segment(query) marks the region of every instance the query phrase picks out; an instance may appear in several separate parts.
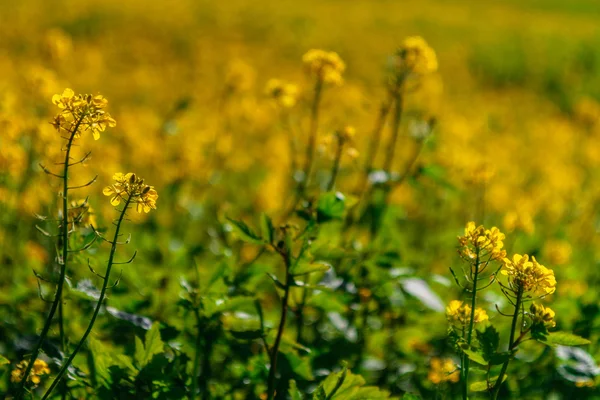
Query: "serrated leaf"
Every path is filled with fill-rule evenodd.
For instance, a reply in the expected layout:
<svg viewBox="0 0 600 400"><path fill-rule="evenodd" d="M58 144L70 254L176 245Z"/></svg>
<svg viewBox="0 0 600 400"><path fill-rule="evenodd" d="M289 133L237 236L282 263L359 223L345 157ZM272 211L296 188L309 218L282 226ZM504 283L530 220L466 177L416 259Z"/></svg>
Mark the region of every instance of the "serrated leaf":
<svg viewBox="0 0 600 400"><path fill-rule="evenodd" d="M495 354L496 354L500 339L499 333L492 325L488 325L483 331L476 330L476 336L480 346L483 356L485 360L490 361Z"/></svg>
<svg viewBox="0 0 600 400"><path fill-rule="evenodd" d="M249 243L256 244L264 244L265 242L264 240L242 221L237 221L230 218L226 219L231 223L233 228L240 238L242 240Z"/></svg>
<svg viewBox="0 0 600 400"><path fill-rule="evenodd" d="M135 354L134 358L138 367L143 368L151 361L153 356L164 351L164 344L160 337L159 323L154 323L151 328L151 329L146 332L144 344L137 336L135 342Z"/></svg>
<svg viewBox="0 0 600 400"><path fill-rule="evenodd" d="M547 345L552 346L560 345L567 346L574 346L590 344L591 342L587 339L581 337L568 332L560 331L552 332L545 336L535 339L538 341Z"/></svg>
<svg viewBox="0 0 600 400"><path fill-rule="evenodd" d="M271 219L267 214L263 213L262 212L260 222L262 238L269 243L272 243L274 239L274 231L273 224Z"/></svg>
<svg viewBox="0 0 600 400"><path fill-rule="evenodd" d="M331 265L325 262L321 261L314 262L300 262L290 269L290 274L294 276L300 276L309 274L315 272L324 272L328 271L331 267Z"/></svg>

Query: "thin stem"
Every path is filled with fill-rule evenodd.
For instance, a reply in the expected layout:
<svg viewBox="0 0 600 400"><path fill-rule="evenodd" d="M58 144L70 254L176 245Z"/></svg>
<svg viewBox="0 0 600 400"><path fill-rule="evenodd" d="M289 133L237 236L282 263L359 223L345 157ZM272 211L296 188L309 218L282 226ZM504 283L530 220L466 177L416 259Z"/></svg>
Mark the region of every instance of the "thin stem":
<svg viewBox="0 0 600 400"><path fill-rule="evenodd" d="M474 266L473 279L473 283L471 305L471 311L468 330L467 333L467 345L470 346L472 342L472 337L474 325L477 291L477 286L480 262L480 250L477 246L476 253L476 258ZM468 396L468 379L470 362L469 358L465 355L464 357L462 386L463 400L467 400Z"/></svg>
<svg viewBox="0 0 600 400"><path fill-rule="evenodd" d="M288 273L291 265L290 252L289 254L290 249L286 249L281 253L284 259L286 271L285 287L281 305L281 315L277 335L273 346L271 350L270 369L269 371L267 396L268 400L273 400L275 393L275 378L279 348L283 334L288 310L288 302L291 283L291 275Z"/></svg>
<svg viewBox="0 0 600 400"><path fill-rule="evenodd" d="M403 103L402 84L399 84L394 97L394 116L392 128L392 136L389 143L386 155L383 166L383 170L389 173L391 169L394 158L397 143L399 134L403 111Z"/></svg>
<svg viewBox="0 0 600 400"><path fill-rule="evenodd" d="M114 238L112 244L106 271L101 290L94 312L86 330L75 348L67 360L63 364L63 365L55 379L42 398L42 400L47 399L53 390L60 381L62 377L81 348L91 332L103 302L107 289L114 258L116 251L121 226L127 210L132 200L132 196L129 196L125 204L117 222Z"/></svg>
<svg viewBox="0 0 600 400"><path fill-rule="evenodd" d="M521 338L515 342L515 335L517 323L521 312L521 308L523 295L523 289L519 288L516 298L515 309L512 322L510 335L509 342L509 353L513 351L519 343ZM500 373L496 382L493 388L492 399L496 400L500 391L501 386L510 361L510 354L502 366Z"/></svg>
<svg viewBox="0 0 600 400"><path fill-rule="evenodd" d="M62 300L63 287L65 279L67 266L68 252L69 227L68 220L68 177L70 154L74 138L83 120L82 116L76 123L68 139L66 149L65 160L63 170L63 179L62 208L63 210L60 241L62 241L62 253L58 255L60 270L60 274L54 298L49 312L38 341L32 353L28 364L16 393L15 400L20 400L24 393L27 380L41 349L42 345L48 334L54 316ZM62 328L62 318L61 320L61 330ZM61 343L63 336L61 334Z"/></svg>
<svg viewBox="0 0 600 400"><path fill-rule="evenodd" d="M358 196L361 197L365 190L368 183L368 178L371 171L372 170L379 146L384 126L388 115L391 109L393 102L393 98L392 93L388 91L388 97L381 105L376 122L370 137L371 138L367 152L364 168L364 173L356 191Z"/></svg>
<svg viewBox="0 0 600 400"><path fill-rule="evenodd" d="M334 161L332 165L331 176L330 180L325 191L329 191L333 190L339 170L344 144L344 140L340 138L338 141Z"/></svg>
<svg viewBox="0 0 600 400"><path fill-rule="evenodd" d="M309 134L309 141L306 148L305 162L303 172L303 180L299 183L292 206L285 215L289 215L293 213L298 203L303 196L308 186L314 162L314 155L316 146L319 120L319 109L322 96L323 82L322 78L317 77L314 89L314 95L311 108Z"/></svg>

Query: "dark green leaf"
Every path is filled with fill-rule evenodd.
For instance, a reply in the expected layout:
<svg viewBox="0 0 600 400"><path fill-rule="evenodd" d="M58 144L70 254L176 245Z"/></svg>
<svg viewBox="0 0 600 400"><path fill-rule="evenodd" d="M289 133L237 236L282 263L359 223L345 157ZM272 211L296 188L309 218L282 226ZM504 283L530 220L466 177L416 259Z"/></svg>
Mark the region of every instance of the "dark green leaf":
<svg viewBox="0 0 600 400"><path fill-rule="evenodd" d="M232 226L240 238L242 240L249 243L256 244L264 244L265 242L264 240L242 221L237 221L230 218L226 218L232 225Z"/></svg>
<svg viewBox="0 0 600 400"><path fill-rule="evenodd" d="M160 337L159 323L154 323L149 331L147 331L145 337L145 343L143 343L137 336L135 340L135 356L134 356L136 363L139 368L143 368L151 361L153 356L164 351L164 344Z"/></svg>

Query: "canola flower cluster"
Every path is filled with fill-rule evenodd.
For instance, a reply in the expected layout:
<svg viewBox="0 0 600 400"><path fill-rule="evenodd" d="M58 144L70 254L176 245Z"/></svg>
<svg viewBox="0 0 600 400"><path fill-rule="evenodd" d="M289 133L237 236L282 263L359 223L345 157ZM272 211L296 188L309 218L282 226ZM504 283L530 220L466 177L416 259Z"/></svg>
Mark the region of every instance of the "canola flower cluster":
<svg viewBox="0 0 600 400"><path fill-rule="evenodd" d="M436 53L421 36L413 36L405 39L396 54L397 64L396 66L398 70L407 73L413 73L423 75L435 72L438 68L438 63Z"/></svg>
<svg viewBox="0 0 600 400"><path fill-rule="evenodd" d="M278 79L270 79L266 85L265 92L268 97L271 98L276 105L283 108L291 108L295 106L298 98L298 85Z"/></svg>
<svg viewBox="0 0 600 400"><path fill-rule="evenodd" d="M531 319L533 323L539 323L543 324L547 328L551 328L556 326L556 322L554 320L555 316L555 312L550 308L544 306L540 304L532 303L529 310Z"/></svg>
<svg viewBox="0 0 600 400"><path fill-rule="evenodd" d="M459 300L452 300L449 304L446 309L446 317L451 323L455 323L462 326L466 326L470 323L472 310L471 306ZM474 323L478 323L486 321L489 319L487 312L481 308L477 307L474 313Z"/></svg>
<svg viewBox="0 0 600 400"><path fill-rule="evenodd" d="M108 101L104 97L100 95L93 96L89 94L80 94L76 95L72 89L68 88L61 94L55 94L52 98L52 102L63 111L55 117L52 124L58 132L67 132L75 134L76 138L80 136L82 131L80 127L84 127L83 131L91 131L95 140L100 139L100 132L105 131L106 127L116 127L116 121L104 109L108 105Z"/></svg>
<svg viewBox="0 0 600 400"><path fill-rule="evenodd" d="M448 382L455 383L460 380L460 376L459 371L455 363L452 359L448 358L433 357L430 361L430 366L428 374L428 379L433 383L437 385L443 382Z"/></svg>
<svg viewBox="0 0 600 400"><path fill-rule="evenodd" d="M136 208L139 214L142 212L147 213L151 210L156 208L156 202L158 195L153 186L146 185L143 179L130 172L126 174L120 173L116 173L113 177L115 183L103 189L103 195L111 197L110 202L112 206L118 206L122 201L137 204Z"/></svg>
<svg viewBox="0 0 600 400"><path fill-rule="evenodd" d="M458 238L460 247L458 252L462 258L470 263L481 262L488 260L502 261L506 256L506 251L503 249L505 236L496 226L489 229L484 228L482 225L478 226L473 222L468 222L465 228L464 235Z"/></svg>
<svg viewBox="0 0 600 400"><path fill-rule="evenodd" d="M542 297L553 293L556 289L556 281L553 270L549 269L538 263L536 259L527 255L514 254L512 259L506 258L503 259L504 266L500 273L508 277L508 284L507 289L512 292L515 296L519 293L531 296Z"/></svg>
<svg viewBox="0 0 600 400"><path fill-rule="evenodd" d="M31 372L26 380L37 386L41 381L41 377L44 375L50 374L50 370L48 364L44 360L38 359L34 362ZM15 369L11 373L11 382L22 382L24 373L28 365L28 361L22 361L17 364Z"/></svg>
<svg viewBox="0 0 600 400"><path fill-rule="evenodd" d="M345 70L346 66L338 54L334 52L330 52L318 49L313 49L305 53L302 60L307 70L322 82L337 85L341 85L343 81L342 75Z"/></svg>

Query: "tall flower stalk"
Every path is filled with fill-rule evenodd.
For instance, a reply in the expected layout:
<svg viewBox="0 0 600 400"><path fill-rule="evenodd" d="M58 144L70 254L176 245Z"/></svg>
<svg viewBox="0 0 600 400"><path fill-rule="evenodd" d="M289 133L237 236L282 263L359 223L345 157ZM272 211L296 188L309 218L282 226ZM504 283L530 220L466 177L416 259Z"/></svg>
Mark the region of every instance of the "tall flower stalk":
<svg viewBox="0 0 600 400"><path fill-rule="evenodd" d="M472 345L473 339L474 324L482 319L482 310L477 308L477 293L491 285L494 281L499 268L490 275L482 276L492 262L503 261L507 251L503 250L505 235L495 227L487 229L483 226L477 226L474 222L470 222L465 227L464 236L459 236L458 241L460 246L458 250L460 256L467 265L462 269L466 287L461 284L453 270L451 270L458 284L470 293L470 306L456 307L456 303L446 311L451 320L458 315L463 315L459 319L462 323L461 333L468 349ZM470 361L466 353L461 353L461 378L462 398L466 400L468 396L468 385ZM487 278L489 282L484 286L479 286L479 282Z"/></svg>
<svg viewBox="0 0 600 400"><path fill-rule="evenodd" d="M521 328L519 337L515 339L519 318L525 318L522 303L554 293L556 286L556 281L553 270L549 269L537 262L536 258L525 255L515 254L512 259L504 258L504 266L501 273L509 278L507 284L500 283L502 291L509 301L515 307L512 319L508 351L513 354L528 331ZM530 311L533 324L541 322L545 327L553 326L554 311L540 306L533 304ZM492 389L492 399L497 399L511 358L509 356L503 364L499 375Z"/></svg>
<svg viewBox="0 0 600 400"><path fill-rule="evenodd" d="M108 289L112 268L115 264L114 259L117 247L119 243L120 231L123 221L130 206L135 204L138 212L148 212L152 209L156 209L156 202L158 195L155 189L151 186L145 184L143 179L139 178L133 173L124 174L118 173L113 176L115 183L107 187L103 191L104 195L111 196L110 203L114 206L118 206L122 201L124 204L117 221L114 235L111 244L111 248L106 270L104 276L100 276L103 280L101 291L94 311L86 329L83 335L71 354L63 364L59 372L50 386L42 398L42 400L47 399L58 384L85 342L92 330ZM131 262L133 258L126 262L127 263Z"/></svg>
<svg viewBox="0 0 600 400"><path fill-rule="evenodd" d="M337 53L314 49L305 53L302 60L308 72L315 77L315 81L310 114L310 122L308 134L308 140L304 162L302 179L298 185L292 205L286 215L293 213L298 203L304 195L309 184L314 162L314 158L318 134L319 124L319 113L323 89L326 84L342 85L343 81L342 74L345 69L345 64L341 59Z"/></svg>
<svg viewBox="0 0 600 400"><path fill-rule="evenodd" d="M85 162L90 153L86 154L81 160L73 162L71 155L72 148L75 140L80 137L82 132L91 131L95 140L99 139L101 133L107 128L116 126L116 121L104 109L109 102L102 96L82 95L75 95L74 91L68 88L61 95L57 94L53 96L52 101L62 111L54 117L52 124L58 133L64 136L66 141L62 175L56 174L40 164L44 172L62 180L62 215L60 226L57 262L60 267L58 280L54 298L37 343L32 353L15 397L21 399L25 391L25 385L45 340L48 335L52 322L57 310L59 311L59 329L61 349L64 353L66 349L66 340L64 330L63 297L63 289L66 275L69 256L69 239L71 231L69 217L69 191L87 186L94 182L95 178L87 184L76 186L69 186L69 167Z"/></svg>

